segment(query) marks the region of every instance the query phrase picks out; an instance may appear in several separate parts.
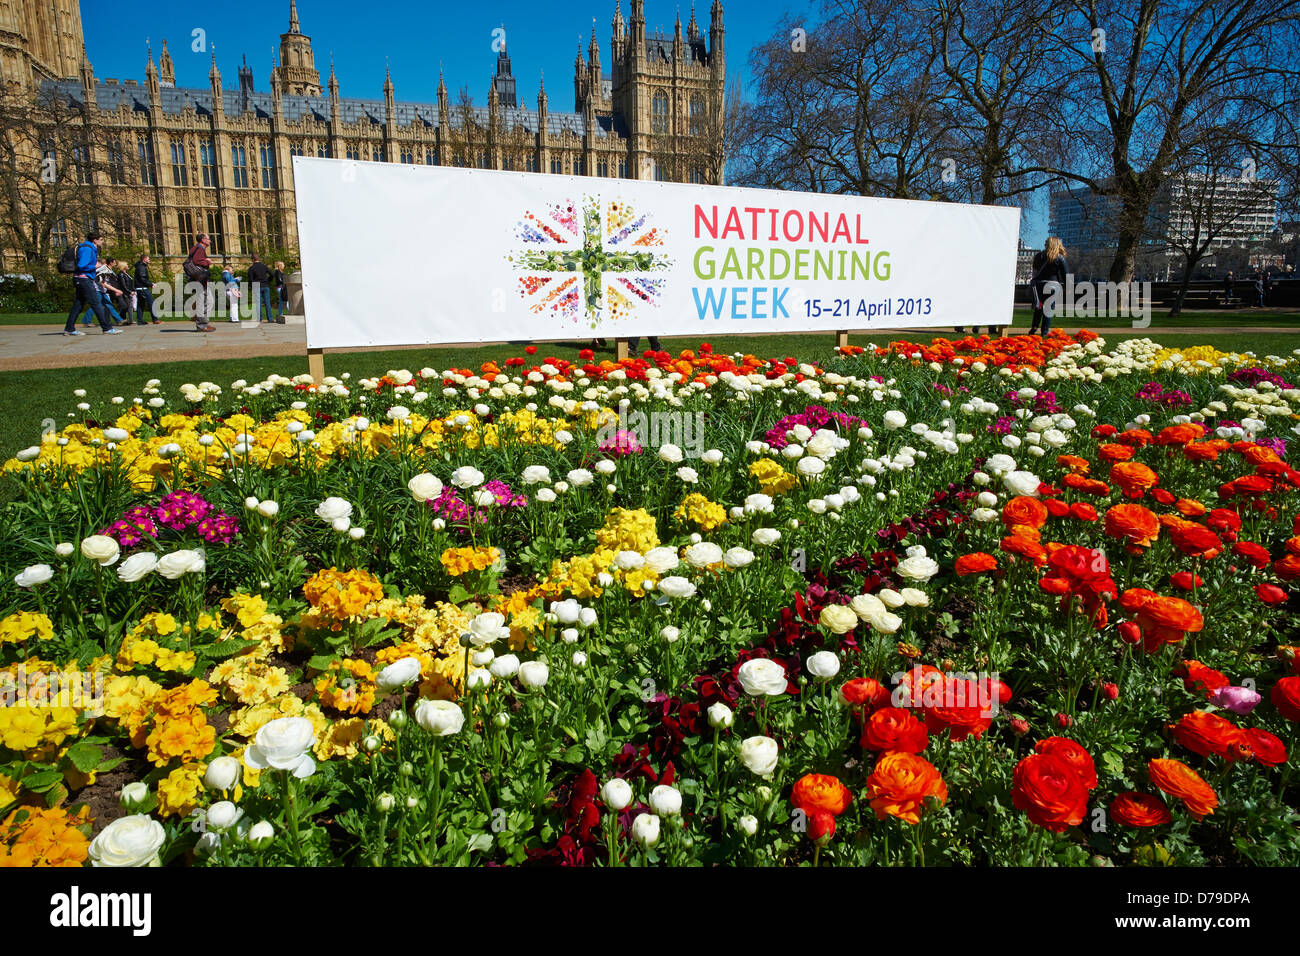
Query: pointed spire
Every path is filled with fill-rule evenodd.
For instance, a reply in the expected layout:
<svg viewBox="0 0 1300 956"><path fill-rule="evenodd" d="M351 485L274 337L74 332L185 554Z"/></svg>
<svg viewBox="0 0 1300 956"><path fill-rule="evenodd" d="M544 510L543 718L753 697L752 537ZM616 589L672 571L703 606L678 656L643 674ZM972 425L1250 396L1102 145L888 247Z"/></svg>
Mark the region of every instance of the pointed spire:
<svg viewBox="0 0 1300 956"><path fill-rule="evenodd" d="M211 46L211 66L209 74L209 79L219 83L221 78L219 70L217 66L215 54L216 45L214 42Z"/></svg>
<svg viewBox="0 0 1300 956"><path fill-rule="evenodd" d="M621 37L625 31L625 23L621 7L621 0L616 0L616 9L612 25L615 38Z"/></svg>
<svg viewBox="0 0 1300 956"><path fill-rule="evenodd" d="M156 70L152 56L152 49L148 38L146 42L147 48L147 56L146 77L152 77L156 75Z"/></svg>
<svg viewBox="0 0 1300 956"><path fill-rule="evenodd" d="M581 39L581 35L579 35L577 45L577 55L575 61L575 67L580 69L585 66L585 60L583 55Z"/></svg>
<svg viewBox="0 0 1300 956"><path fill-rule="evenodd" d="M296 7L296 0L290 0L290 15L289 32L295 34L301 33L298 14Z"/></svg>
<svg viewBox="0 0 1300 956"><path fill-rule="evenodd" d="M330 98L337 100L339 92L339 85L334 66L334 58L331 50L330 59L330 70L328 84Z"/></svg>
<svg viewBox="0 0 1300 956"><path fill-rule="evenodd" d="M386 78L384 86L385 92L392 92L393 88L393 85L391 77L391 65L389 60L386 56Z"/></svg>
<svg viewBox="0 0 1300 956"><path fill-rule="evenodd" d="M596 33L596 20L593 16L592 21L592 33L589 48L589 56L592 63L595 64L599 62L599 46Z"/></svg>
<svg viewBox="0 0 1300 956"><path fill-rule="evenodd" d="M689 40L694 41L698 39L700 34L698 23L696 19L694 2L692 0L690 16L687 31L687 36Z"/></svg>

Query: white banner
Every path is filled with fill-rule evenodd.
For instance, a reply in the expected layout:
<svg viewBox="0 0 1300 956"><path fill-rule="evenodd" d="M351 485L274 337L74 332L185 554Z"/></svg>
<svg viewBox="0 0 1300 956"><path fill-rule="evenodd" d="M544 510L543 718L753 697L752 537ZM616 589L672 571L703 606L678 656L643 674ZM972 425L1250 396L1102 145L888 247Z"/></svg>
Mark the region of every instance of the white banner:
<svg viewBox="0 0 1300 956"><path fill-rule="evenodd" d="M295 157L293 163L309 348L621 337L999 325L1011 322L1020 211L1013 208L583 177Z"/></svg>

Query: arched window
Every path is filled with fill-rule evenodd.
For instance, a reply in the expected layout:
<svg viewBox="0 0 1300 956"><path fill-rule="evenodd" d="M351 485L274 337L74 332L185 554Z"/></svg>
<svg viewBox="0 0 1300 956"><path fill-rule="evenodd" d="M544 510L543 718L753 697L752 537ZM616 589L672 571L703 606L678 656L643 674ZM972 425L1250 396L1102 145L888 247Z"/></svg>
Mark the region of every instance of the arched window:
<svg viewBox="0 0 1300 956"><path fill-rule="evenodd" d="M669 110L668 96L662 92L656 92L652 99L652 132L657 133L666 133L670 130L668 116Z"/></svg>
<svg viewBox="0 0 1300 956"><path fill-rule="evenodd" d="M691 97L689 106L690 130L690 135L702 135L704 131L705 106L703 96L695 95Z"/></svg>

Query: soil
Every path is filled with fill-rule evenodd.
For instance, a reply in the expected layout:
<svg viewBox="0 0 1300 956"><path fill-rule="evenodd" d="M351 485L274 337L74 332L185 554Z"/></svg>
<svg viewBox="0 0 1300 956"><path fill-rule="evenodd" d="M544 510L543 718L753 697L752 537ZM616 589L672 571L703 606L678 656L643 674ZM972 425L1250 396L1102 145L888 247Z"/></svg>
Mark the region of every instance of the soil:
<svg viewBox="0 0 1300 956"><path fill-rule="evenodd" d="M120 796L122 787L128 783L141 779L152 769L142 751L125 752L112 745L104 745L102 749L103 759L107 760L123 757L127 758L111 770L97 773L95 782L76 792L69 800L69 804L85 803L89 806L91 819L95 832L99 831L114 820L127 815L121 805Z"/></svg>

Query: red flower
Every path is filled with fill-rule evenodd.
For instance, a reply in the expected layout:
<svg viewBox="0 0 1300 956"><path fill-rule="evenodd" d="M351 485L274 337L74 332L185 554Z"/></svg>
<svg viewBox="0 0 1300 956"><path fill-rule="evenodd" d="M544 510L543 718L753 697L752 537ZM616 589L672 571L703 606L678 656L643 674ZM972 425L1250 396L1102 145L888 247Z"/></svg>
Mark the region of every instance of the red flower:
<svg viewBox="0 0 1300 956"><path fill-rule="evenodd" d="M835 818L832 814L824 812L815 812L809 817L808 828L809 837L816 843L823 845L834 835L836 828Z"/></svg>
<svg viewBox="0 0 1300 956"><path fill-rule="evenodd" d="M526 354L531 355L535 354L537 351L537 346L533 345L529 345L525 347Z"/></svg>
<svg viewBox="0 0 1300 956"><path fill-rule="evenodd" d="M1254 588L1255 592L1262 602L1272 605L1285 603L1288 599L1288 592L1281 588L1271 584L1261 583Z"/></svg>
<svg viewBox="0 0 1300 956"><path fill-rule="evenodd" d="M927 747L929 737L926 725L907 710L890 706L877 709L865 724L861 739L862 748L880 752L898 751L919 754Z"/></svg>
<svg viewBox="0 0 1300 956"><path fill-rule="evenodd" d="M1073 766L1060 757L1049 754L1038 753L1022 758L1013 772L1012 799L1017 808L1026 811L1031 822L1052 832L1061 832L1082 822L1087 808L1088 791Z"/></svg>
<svg viewBox="0 0 1300 956"><path fill-rule="evenodd" d="M1243 741L1248 744L1253 753L1254 759L1261 764L1268 767L1284 764L1288 758L1286 747L1282 740L1273 734L1258 728L1250 728L1242 731Z"/></svg>
<svg viewBox="0 0 1300 956"><path fill-rule="evenodd" d="M1281 715L1289 721L1300 721L1300 676L1288 676L1280 679L1273 687L1270 693L1270 699Z"/></svg>
<svg viewBox="0 0 1300 956"><path fill-rule="evenodd" d="M1204 584L1203 578L1191 572L1183 571L1171 575L1171 581L1174 586L1186 590L1191 590Z"/></svg>
<svg viewBox="0 0 1300 956"><path fill-rule="evenodd" d="M1110 814L1117 822L1130 827L1149 827L1162 825L1171 822L1172 816L1164 802L1152 795L1133 792L1126 792L1118 795L1112 802L1109 809Z"/></svg>
<svg viewBox="0 0 1300 956"><path fill-rule="evenodd" d="M1058 712L1054 715L1054 719L1057 726L1063 729L1068 729L1074 722L1073 718L1062 712Z"/></svg>
<svg viewBox="0 0 1300 956"><path fill-rule="evenodd" d="M1072 767L1085 787L1089 790L1095 789L1098 783L1094 762L1086 750L1076 742L1067 738L1057 736L1040 740L1035 746L1035 752L1060 758Z"/></svg>
<svg viewBox="0 0 1300 956"><path fill-rule="evenodd" d="M1209 667L1196 660L1188 659L1177 665L1174 670L1174 674L1182 678L1186 689L1190 691L1201 691L1207 698L1215 691L1230 684L1229 679L1219 671Z"/></svg>
<svg viewBox="0 0 1300 956"><path fill-rule="evenodd" d="M1102 693L1107 699L1113 701L1117 699L1119 695L1119 690L1118 685L1112 682L1107 682L1102 685Z"/></svg>

